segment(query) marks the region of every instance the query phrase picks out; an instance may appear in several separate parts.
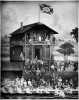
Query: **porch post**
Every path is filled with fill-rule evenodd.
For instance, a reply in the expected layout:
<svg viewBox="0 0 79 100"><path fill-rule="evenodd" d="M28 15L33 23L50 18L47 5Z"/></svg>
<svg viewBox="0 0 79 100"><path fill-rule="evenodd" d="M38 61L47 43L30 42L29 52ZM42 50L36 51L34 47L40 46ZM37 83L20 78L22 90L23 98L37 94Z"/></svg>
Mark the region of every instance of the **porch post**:
<svg viewBox="0 0 79 100"><path fill-rule="evenodd" d="M25 35L25 65L26 63L26 33Z"/></svg>
<svg viewBox="0 0 79 100"><path fill-rule="evenodd" d="M50 61L51 59L51 45L49 45L50 53Z"/></svg>
<svg viewBox="0 0 79 100"><path fill-rule="evenodd" d="M50 55L49 59L49 73L50 71L50 64L51 56L50 52L51 54L50 44L49 47L49 57Z"/></svg>
<svg viewBox="0 0 79 100"><path fill-rule="evenodd" d="M45 60L46 58L46 44L45 46Z"/></svg>
<svg viewBox="0 0 79 100"><path fill-rule="evenodd" d="M33 44L32 46L32 61L33 59Z"/></svg>

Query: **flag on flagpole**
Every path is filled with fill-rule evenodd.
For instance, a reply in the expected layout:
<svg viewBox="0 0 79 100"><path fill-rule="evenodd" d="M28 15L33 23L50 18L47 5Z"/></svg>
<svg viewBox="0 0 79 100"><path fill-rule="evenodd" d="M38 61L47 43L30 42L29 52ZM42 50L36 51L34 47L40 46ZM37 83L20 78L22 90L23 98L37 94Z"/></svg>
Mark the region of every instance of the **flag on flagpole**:
<svg viewBox="0 0 79 100"><path fill-rule="evenodd" d="M40 7L40 8L42 12L50 15L53 14L53 8L50 6L45 4L41 4Z"/></svg>

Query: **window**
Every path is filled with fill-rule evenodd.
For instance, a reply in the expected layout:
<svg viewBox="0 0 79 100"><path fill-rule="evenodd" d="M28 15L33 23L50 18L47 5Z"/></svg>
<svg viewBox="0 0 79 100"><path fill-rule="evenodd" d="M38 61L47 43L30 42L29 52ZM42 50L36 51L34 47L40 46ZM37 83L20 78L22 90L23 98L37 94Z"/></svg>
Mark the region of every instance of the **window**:
<svg viewBox="0 0 79 100"><path fill-rule="evenodd" d="M13 61L23 61L24 60L23 47L21 46L13 46L15 47L11 47L10 50L10 60Z"/></svg>

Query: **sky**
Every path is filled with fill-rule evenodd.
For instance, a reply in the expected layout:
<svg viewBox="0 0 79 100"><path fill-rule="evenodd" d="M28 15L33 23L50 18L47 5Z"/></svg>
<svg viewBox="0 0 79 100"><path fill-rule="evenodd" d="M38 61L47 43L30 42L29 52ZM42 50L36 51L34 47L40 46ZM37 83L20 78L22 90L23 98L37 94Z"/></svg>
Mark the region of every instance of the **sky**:
<svg viewBox="0 0 79 100"><path fill-rule="evenodd" d="M55 1L47 2L31 2L33 1L29 2L30 1L26 2L6 2L2 3L1 16L2 14L1 18L2 24L1 22L2 28L2 36L6 34L8 34L8 35L13 32L17 29L20 28L20 22L23 22L23 25L26 25L37 22L41 21L40 22L45 24L55 30L59 33L56 37L64 39L72 39L72 35L71 37L70 32L76 27L78 27L78 5L79 3L77 2L53 2ZM39 4L45 4L49 5L53 8L54 12L52 15L48 15L48 14L42 12L39 7Z"/></svg>

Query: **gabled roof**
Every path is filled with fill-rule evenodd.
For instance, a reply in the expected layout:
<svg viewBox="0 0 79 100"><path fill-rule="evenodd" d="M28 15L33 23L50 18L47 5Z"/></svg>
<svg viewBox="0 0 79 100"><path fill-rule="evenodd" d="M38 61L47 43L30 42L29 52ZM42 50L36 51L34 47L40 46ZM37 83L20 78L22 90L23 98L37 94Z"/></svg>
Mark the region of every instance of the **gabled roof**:
<svg viewBox="0 0 79 100"><path fill-rule="evenodd" d="M12 36L20 34L23 34L32 29L35 30L41 30L45 29L52 34L57 34L59 33L55 31L46 25L42 23L38 22L36 23L35 23L23 26L21 29L21 27L9 35L11 35Z"/></svg>

